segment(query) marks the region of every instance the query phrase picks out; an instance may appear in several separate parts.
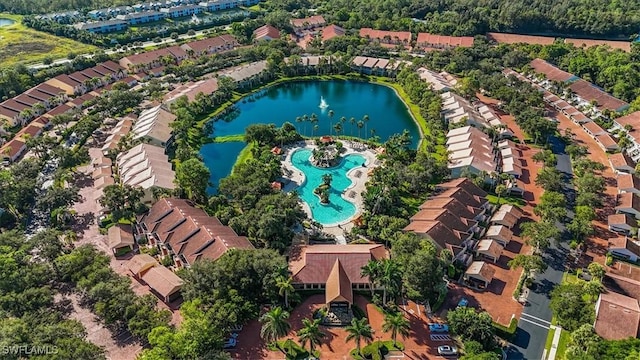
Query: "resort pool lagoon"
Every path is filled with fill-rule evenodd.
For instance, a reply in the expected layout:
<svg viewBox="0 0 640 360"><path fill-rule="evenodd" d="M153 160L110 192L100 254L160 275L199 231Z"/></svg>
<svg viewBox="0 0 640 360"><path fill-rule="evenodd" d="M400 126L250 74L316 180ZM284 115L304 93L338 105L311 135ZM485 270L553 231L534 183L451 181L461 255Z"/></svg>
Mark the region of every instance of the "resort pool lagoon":
<svg viewBox="0 0 640 360"><path fill-rule="evenodd" d="M297 150L291 154L291 162L294 168L302 172L305 178L303 182L296 190L303 201L309 206L311 213L313 219L325 226L330 225L335 225L346 221L353 217L357 211L355 204L342 197L344 190L350 187L352 182L347 175L349 171L355 168L361 167L367 161L363 156L356 154L351 154L344 156L340 164L334 167L328 168L319 168L313 165L310 161L312 150L307 148ZM329 204L320 204L320 198L313 192L322 182L322 176L326 174L331 174L332 178L329 199Z"/></svg>

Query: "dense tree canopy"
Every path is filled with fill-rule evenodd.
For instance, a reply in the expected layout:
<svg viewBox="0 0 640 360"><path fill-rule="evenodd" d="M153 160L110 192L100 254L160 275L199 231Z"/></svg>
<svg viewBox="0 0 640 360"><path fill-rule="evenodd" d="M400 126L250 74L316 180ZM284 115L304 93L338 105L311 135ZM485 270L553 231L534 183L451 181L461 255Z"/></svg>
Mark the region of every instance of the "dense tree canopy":
<svg viewBox="0 0 640 360"><path fill-rule="evenodd" d="M278 288L276 284L279 277L285 275L288 268L285 259L273 250L258 249L256 250L238 250L229 252L215 262L204 260L197 262L188 270L183 273L186 283L183 289L183 295L186 300L200 299L203 310L215 309L215 314L220 317L220 325L227 329L234 325L242 324L249 320L257 317L259 312L259 305L278 300Z"/></svg>

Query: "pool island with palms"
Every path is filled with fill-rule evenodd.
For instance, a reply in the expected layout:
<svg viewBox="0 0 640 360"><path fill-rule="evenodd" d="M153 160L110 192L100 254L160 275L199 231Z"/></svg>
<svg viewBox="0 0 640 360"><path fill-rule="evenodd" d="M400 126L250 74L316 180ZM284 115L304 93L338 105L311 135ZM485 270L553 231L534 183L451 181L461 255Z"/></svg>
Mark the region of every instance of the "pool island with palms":
<svg viewBox="0 0 640 360"><path fill-rule="evenodd" d="M362 176L364 165L366 166L367 160L363 155L353 153L345 155L336 166L326 168L313 165L311 159L313 150L308 147L294 150L290 157L290 162L294 169L300 172L302 180L296 189L302 201L306 203L311 218L324 226L334 226L347 221L354 217L357 211L356 196L361 195L349 190L355 183L350 177ZM331 179L327 204L322 203L322 198L313 191L324 183L323 177L327 174L331 175Z"/></svg>

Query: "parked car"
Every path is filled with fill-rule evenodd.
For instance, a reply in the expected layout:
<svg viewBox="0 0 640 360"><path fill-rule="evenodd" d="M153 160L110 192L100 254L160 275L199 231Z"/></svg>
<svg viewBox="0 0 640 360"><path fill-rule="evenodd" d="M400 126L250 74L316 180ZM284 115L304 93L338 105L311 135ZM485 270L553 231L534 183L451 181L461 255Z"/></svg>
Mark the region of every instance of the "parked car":
<svg viewBox="0 0 640 360"><path fill-rule="evenodd" d="M446 356L457 355L458 352L457 351L456 347L447 345L441 345L443 346L438 346L438 354L441 355Z"/></svg>
<svg viewBox="0 0 640 360"><path fill-rule="evenodd" d="M429 324L429 329L431 332L440 333L445 333L449 332L449 328L447 324Z"/></svg>

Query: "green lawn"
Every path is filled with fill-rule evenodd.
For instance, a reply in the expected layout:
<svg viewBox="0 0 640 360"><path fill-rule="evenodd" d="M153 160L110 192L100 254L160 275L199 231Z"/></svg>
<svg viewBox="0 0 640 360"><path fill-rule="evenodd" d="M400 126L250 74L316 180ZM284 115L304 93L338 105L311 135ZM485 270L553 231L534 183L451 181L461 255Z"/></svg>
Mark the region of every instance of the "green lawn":
<svg viewBox="0 0 640 360"><path fill-rule="evenodd" d="M515 197L514 197L502 196L499 201L499 205L506 204L514 205L519 206L524 206L526 205L526 201L521 198ZM498 197L495 195L487 195L486 197L491 204L498 204Z"/></svg>
<svg viewBox="0 0 640 360"><path fill-rule="evenodd" d="M249 159L253 158L253 151L252 151L256 144L252 142L244 147L242 151L239 154L233 167L232 172L233 174L233 169L240 164L244 163L245 162Z"/></svg>
<svg viewBox="0 0 640 360"><path fill-rule="evenodd" d="M229 135L217 137L214 137L212 141L214 143L238 142L244 142L245 140L245 135L243 134L235 134L233 135Z"/></svg>
<svg viewBox="0 0 640 360"><path fill-rule="evenodd" d="M570 333L567 331L559 328L554 331L550 330L545 344L545 348L548 355L552 345L554 335L556 331L561 331L561 334L558 343L556 351L556 355L555 359L560 360L564 360L564 355L568 346L570 342Z"/></svg>
<svg viewBox="0 0 640 360"><path fill-rule="evenodd" d="M13 25L0 27L0 68L18 63L30 64L42 62L46 58L56 59L65 58L72 52L78 54L93 52L99 48L69 39L34 30L22 24L22 16L4 13L0 13L0 18L10 19L16 21Z"/></svg>

